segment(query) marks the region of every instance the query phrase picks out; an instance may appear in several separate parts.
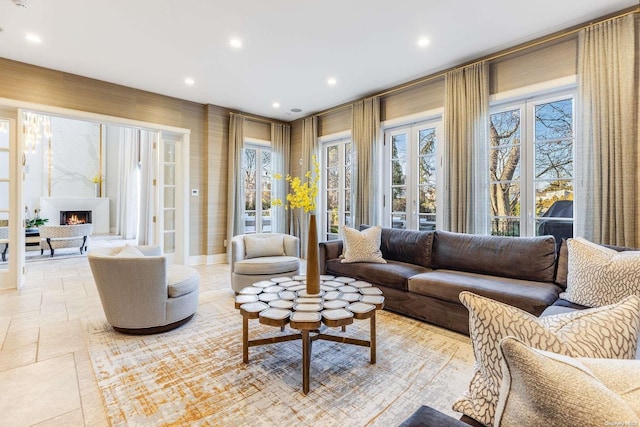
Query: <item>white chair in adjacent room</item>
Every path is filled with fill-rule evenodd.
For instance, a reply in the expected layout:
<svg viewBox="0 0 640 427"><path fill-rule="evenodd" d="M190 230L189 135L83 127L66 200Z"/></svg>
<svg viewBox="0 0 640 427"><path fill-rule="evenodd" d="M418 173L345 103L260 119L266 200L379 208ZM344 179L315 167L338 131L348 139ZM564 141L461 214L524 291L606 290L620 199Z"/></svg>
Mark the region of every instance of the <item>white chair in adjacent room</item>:
<svg viewBox="0 0 640 427"><path fill-rule="evenodd" d="M237 293L243 288L262 280L267 280L280 276L293 276L299 274L300 264L300 245L298 237L279 233L257 233L234 236L231 240L231 281L232 289Z"/></svg>
<svg viewBox="0 0 640 427"><path fill-rule="evenodd" d="M0 252L2 261L5 262L9 244L9 231L8 227L0 227Z"/></svg>
<svg viewBox="0 0 640 427"><path fill-rule="evenodd" d="M159 246L132 246L128 245L123 248L98 248L89 252L88 257L90 266L107 320L117 332L140 335L159 333L173 329L189 321L196 312L199 301L199 274L194 268L181 265L169 265Z"/></svg>
<svg viewBox="0 0 640 427"><path fill-rule="evenodd" d="M87 249L87 240L92 233L93 227L91 223L86 224L66 225L42 225L39 227L41 255L45 250L49 250L53 258L55 249L66 248L79 248L80 254Z"/></svg>

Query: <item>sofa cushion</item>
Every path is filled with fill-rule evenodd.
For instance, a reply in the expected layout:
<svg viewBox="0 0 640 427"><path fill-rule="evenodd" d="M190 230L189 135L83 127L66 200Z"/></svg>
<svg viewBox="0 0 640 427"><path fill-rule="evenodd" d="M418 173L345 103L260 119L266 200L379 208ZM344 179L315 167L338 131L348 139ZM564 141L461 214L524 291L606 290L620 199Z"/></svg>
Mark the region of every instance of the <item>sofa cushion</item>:
<svg viewBox="0 0 640 427"><path fill-rule="evenodd" d="M342 228L344 240L344 255L340 262L345 263L370 262L377 263L386 263L382 256L380 249L381 226L376 226L359 231L345 225Z"/></svg>
<svg viewBox="0 0 640 427"><path fill-rule="evenodd" d="M386 228L382 228L381 237L381 244L380 248L384 259L398 261L423 266L421 267L431 268L431 257L433 237L434 232L429 232ZM368 228L370 226L364 225L360 225L361 230Z"/></svg>
<svg viewBox="0 0 640 427"><path fill-rule="evenodd" d="M260 234L252 235L244 235L245 255L247 259L260 257L279 256L285 255L284 248L284 236L281 234L275 234L271 235L267 234Z"/></svg>
<svg viewBox="0 0 640 427"><path fill-rule="evenodd" d="M445 269L472 272L491 275L544 282L550 282L554 281L556 248L554 236L526 237L508 237L477 235L436 231L434 236L432 260L434 269Z"/></svg>
<svg viewBox="0 0 640 427"><path fill-rule="evenodd" d="M479 295L517 307L535 315L539 315L558 298L561 288L553 283L529 281L450 270L433 270L433 271L413 276L408 280L408 290L411 292L451 302L459 302L459 294L463 291L469 291Z"/></svg>
<svg viewBox="0 0 640 427"><path fill-rule="evenodd" d="M588 426L623 425L638 425L640 413L640 361L607 359L573 358L530 348L516 338L508 337L501 340L502 367L501 371L503 376L496 413L495 426L507 426L524 425L534 427L571 425Z"/></svg>
<svg viewBox="0 0 640 427"><path fill-rule="evenodd" d="M277 274L298 270L299 266L299 260L297 257L283 256L272 256L268 257L261 257L242 260L235 263L235 274L254 275Z"/></svg>
<svg viewBox="0 0 640 427"><path fill-rule="evenodd" d="M367 281L375 284L405 291L408 289L408 278L416 274L423 273L430 269L417 265L395 261L389 261L385 264L371 263L361 263L345 264L341 263L339 259L331 259L326 262L326 273L337 276L345 276Z"/></svg>
<svg viewBox="0 0 640 427"><path fill-rule="evenodd" d="M511 336L519 339L529 346L574 357L584 357L634 359L640 328L640 298L632 296L617 304L546 317L538 318L517 308L479 296L469 292L462 292L459 299L469 311L470 334L475 358L474 372L467 393L453 405L453 409L487 425L493 424L502 379L499 343L504 337Z"/></svg>
<svg viewBox="0 0 640 427"><path fill-rule="evenodd" d="M168 293L169 297L174 298L182 296L194 291L199 288L199 273L192 267L181 265L171 265L167 267L168 287Z"/></svg>
<svg viewBox="0 0 640 427"><path fill-rule="evenodd" d="M629 295L640 295L640 251L626 251L622 252L592 243L582 238L576 238L567 240L568 250L568 264L567 291L560 297L576 304L595 307L615 303Z"/></svg>

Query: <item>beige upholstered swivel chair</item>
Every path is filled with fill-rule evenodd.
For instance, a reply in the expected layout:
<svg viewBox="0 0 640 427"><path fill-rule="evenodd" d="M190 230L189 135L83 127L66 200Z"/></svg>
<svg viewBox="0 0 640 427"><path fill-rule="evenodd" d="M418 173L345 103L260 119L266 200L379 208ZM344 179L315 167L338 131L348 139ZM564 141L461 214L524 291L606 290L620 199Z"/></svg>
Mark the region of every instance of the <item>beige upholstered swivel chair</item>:
<svg viewBox="0 0 640 427"><path fill-rule="evenodd" d="M298 237L277 233L257 233L234 236L231 241L231 279L232 289L237 293L243 288L259 281L281 276L293 276L299 274L300 262L299 257L300 253Z"/></svg>
<svg viewBox="0 0 640 427"><path fill-rule="evenodd" d="M117 332L140 335L163 332L177 327L189 321L197 310L199 299L199 273L191 267L179 265L167 265L167 260L158 246L127 246L123 248L98 248L89 252L88 257L90 266L107 320Z"/></svg>

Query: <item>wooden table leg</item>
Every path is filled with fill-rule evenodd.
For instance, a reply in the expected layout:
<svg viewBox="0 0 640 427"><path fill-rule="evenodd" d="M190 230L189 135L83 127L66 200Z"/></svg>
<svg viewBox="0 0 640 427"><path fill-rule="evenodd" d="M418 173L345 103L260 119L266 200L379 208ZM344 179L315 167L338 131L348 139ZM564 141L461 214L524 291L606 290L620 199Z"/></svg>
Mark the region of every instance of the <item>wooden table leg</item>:
<svg viewBox="0 0 640 427"><path fill-rule="evenodd" d="M370 363L375 365L376 361L376 317L375 310L370 319Z"/></svg>
<svg viewBox="0 0 640 427"><path fill-rule="evenodd" d="M243 316L243 329L242 333L243 345L243 363L247 364L249 361L248 330L248 326L249 320L247 316Z"/></svg>
<svg viewBox="0 0 640 427"><path fill-rule="evenodd" d="M311 345L309 330L303 329L301 330L302 338L302 353L303 371L302 375L303 377L303 392L305 395L309 393L310 373Z"/></svg>

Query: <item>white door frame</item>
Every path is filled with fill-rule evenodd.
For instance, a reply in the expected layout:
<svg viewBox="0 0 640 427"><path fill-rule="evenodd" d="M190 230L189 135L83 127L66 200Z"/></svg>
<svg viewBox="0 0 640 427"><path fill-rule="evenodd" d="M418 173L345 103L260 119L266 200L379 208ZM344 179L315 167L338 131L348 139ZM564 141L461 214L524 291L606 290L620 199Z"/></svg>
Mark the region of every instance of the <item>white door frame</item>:
<svg viewBox="0 0 640 427"><path fill-rule="evenodd" d="M164 143L166 139L175 143L177 149L175 163L176 167L175 176L175 190L182 189L182 191L176 191L174 204L175 208L175 251L171 253L166 253L169 263L187 264L189 257L189 226L189 179L187 175L189 168L189 151L190 135L186 133L179 133L168 131L161 131L159 137L159 145L157 149L157 165L158 171L156 175L158 179L156 187L158 196L155 211L156 222L155 226L156 242L164 249L165 238L164 213Z"/></svg>
<svg viewBox="0 0 640 427"><path fill-rule="evenodd" d="M15 119L2 117L2 120L7 120L9 125L9 230L8 269L0 271L0 289L20 289L24 283L24 242L25 238L24 225L24 212L22 208L22 196L23 160L22 139L17 133L18 126Z"/></svg>
<svg viewBox="0 0 640 427"><path fill-rule="evenodd" d="M176 230L181 238L176 240L176 254L172 260L177 263L186 263L189 256L189 197L189 173L190 129L95 113L15 100L7 98L0 98L0 106L17 109L18 122L9 127L14 131L14 136L10 138L13 145L10 151L10 158L12 169L11 181L13 200L14 204L10 205L10 224L17 224L21 226L10 229L10 239L17 242L16 246L10 243L9 254L16 264L14 269L9 264L9 271L14 271L14 279L10 281L10 288L20 289L24 282L24 242L25 238L24 231L23 192L22 147L24 143L22 133L16 133L17 129L22 129L22 111L27 110L37 111L41 113L122 126L150 129L156 131L182 135L182 140L177 144L179 156L182 160L177 166L176 175L180 177L179 196L181 200L180 213L183 219ZM159 170L158 176L162 176L163 171ZM0 289L4 283L0 281ZM159 194L160 189L156 187Z"/></svg>

